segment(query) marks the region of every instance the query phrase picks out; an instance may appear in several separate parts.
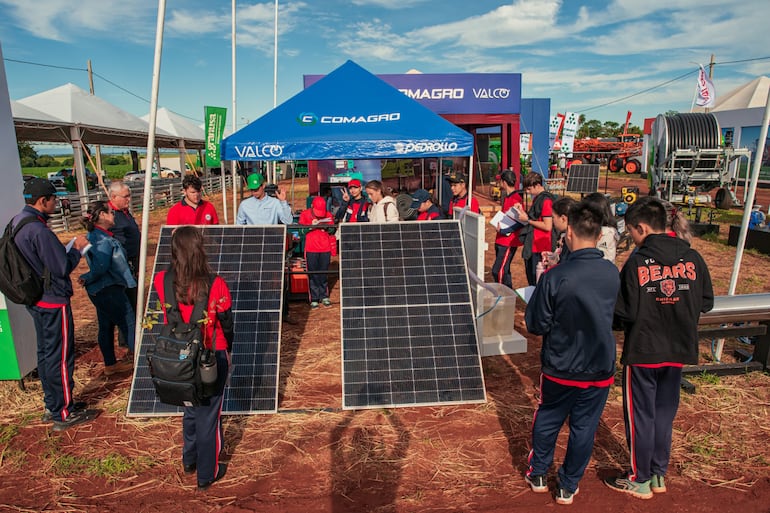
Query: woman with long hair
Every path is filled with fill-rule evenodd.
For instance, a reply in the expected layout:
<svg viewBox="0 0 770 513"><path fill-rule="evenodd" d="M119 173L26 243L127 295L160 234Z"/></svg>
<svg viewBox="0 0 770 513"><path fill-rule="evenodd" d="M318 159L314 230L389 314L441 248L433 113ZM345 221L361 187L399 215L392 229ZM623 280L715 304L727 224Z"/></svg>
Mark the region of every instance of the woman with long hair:
<svg viewBox="0 0 770 513"><path fill-rule="evenodd" d="M182 460L184 472L190 474L197 472L198 489L204 490L224 475L225 467L218 462L224 444L221 416L224 389L228 373L233 337L233 317L231 307L231 296L228 286L222 278L213 274L205 251L203 234L200 229L193 226L180 226L173 231L171 243L171 264L168 270L159 272L154 278L154 285L165 314L166 307L164 281L167 273L172 273L173 292L183 321L189 323L196 302L206 301L207 307L202 320L194 320L202 323L203 346L214 351L217 363L217 375L216 392L199 406L185 407L183 418L183 447Z"/></svg>
<svg viewBox="0 0 770 513"><path fill-rule="evenodd" d="M134 288L136 284L123 247L110 230L115 224L115 215L108 202L94 201L89 207L81 220L88 232L87 238L92 246L85 255L90 271L80 276L79 283L84 286L92 303L96 308L98 327L97 341L104 363L104 375L109 376L131 370L133 366L135 327L134 311L125 292L127 288ZM129 351L126 359L119 362L115 359L114 334L116 325L128 344Z"/></svg>
<svg viewBox="0 0 770 513"><path fill-rule="evenodd" d="M394 198L385 192L383 184L377 180L373 180L366 183L365 188L368 195L372 203L369 214L369 221L375 223L387 223L399 221L399 215L397 206Z"/></svg>

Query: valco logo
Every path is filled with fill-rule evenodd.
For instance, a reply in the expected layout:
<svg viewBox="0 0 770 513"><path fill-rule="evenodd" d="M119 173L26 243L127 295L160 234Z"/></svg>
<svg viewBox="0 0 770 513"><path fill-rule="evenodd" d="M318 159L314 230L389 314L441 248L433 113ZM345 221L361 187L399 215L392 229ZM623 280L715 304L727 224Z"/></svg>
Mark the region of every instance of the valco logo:
<svg viewBox="0 0 770 513"><path fill-rule="evenodd" d="M314 125L318 122L318 118L315 114L311 113L307 113L303 112L298 115L297 120L300 125L305 126L310 126Z"/></svg>
<svg viewBox="0 0 770 513"><path fill-rule="evenodd" d="M504 88L485 88L479 89L473 88L473 93L476 99L507 99L510 95L510 89Z"/></svg>
<svg viewBox="0 0 770 513"><path fill-rule="evenodd" d="M458 146L457 142L446 143L448 142L431 141L425 142L395 143L395 151L400 154L421 153L447 153L457 150Z"/></svg>
<svg viewBox="0 0 770 513"><path fill-rule="evenodd" d="M270 144L266 144L262 145L233 146L240 158L264 158L279 157L283 154L284 148L282 145Z"/></svg>

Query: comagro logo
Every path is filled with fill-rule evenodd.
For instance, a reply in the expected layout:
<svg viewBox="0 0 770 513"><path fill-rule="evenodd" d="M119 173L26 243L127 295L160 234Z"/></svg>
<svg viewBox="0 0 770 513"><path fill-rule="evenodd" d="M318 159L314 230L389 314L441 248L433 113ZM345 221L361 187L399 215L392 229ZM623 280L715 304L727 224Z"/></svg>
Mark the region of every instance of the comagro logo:
<svg viewBox="0 0 770 513"><path fill-rule="evenodd" d="M364 115L325 115L319 116L314 113L308 112L302 112L297 117L297 122L303 126L312 126L318 124L330 124L334 125L349 124L360 124L377 123L398 121L402 118L400 112L370 114Z"/></svg>

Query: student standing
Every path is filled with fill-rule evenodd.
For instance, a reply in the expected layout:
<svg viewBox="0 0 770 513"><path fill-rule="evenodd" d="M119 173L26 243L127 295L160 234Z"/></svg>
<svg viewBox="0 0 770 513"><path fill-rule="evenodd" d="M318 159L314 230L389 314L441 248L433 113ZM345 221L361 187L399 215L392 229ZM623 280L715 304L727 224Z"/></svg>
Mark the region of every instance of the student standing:
<svg viewBox="0 0 770 513"><path fill-rule="evenodd" d="M114 238L110 229L114 226L115 213L104 201L95 201L90 206L83 218L83 223L88 231L88 239L92 246L86 256L90 271L80 276L79 283L85 287L89 297L96 309L98 324L97 340L104 363L104 375L109 376L122 372L130 371L133 367L135 328L135 317L125 290L137 285L132 275L123 246ZM125 360L117 362L114 348L114 332L116 325L128 345L129 353Z"/></svg>
<svg viewBox="0 0 770 513"><path fill-rule="evenodd" d="M424 189L418 189L413 193L410 207L418 212L416 219L417 221L436 220L444 219L444 216L440 209L433 202L430 193Z"/></svg>
<svg viewBox="0 0 770 513"><path fill-rule="evenodd" d="M709 271L702 257L685 240L666 234L666 208L659 200L646 196L631 205L625 215L626 226L637 248L624 265L621 272L621 288L615 311L616 318L623 323L625 335L621 359L624 415L631 467L625 475L604 480L610 488L645 500L666 491L665 480L670 457L673 423L678 408L683 365L698 363L698 341L697 326L700 315L713 307L714 297Z"/></svg>
<svg viewBox="0 0 770 513"><path fill-rule="evenodd" d="M45 412L42 420L53 423L53 431L63 431L73 426L92 420L96 415L95 411L85 409L86 405L73 400L75 349L74 324L70 300L73 292L70 274L79 263L82 251L87 250L88 240L82 235L75 238L71 248L67 249L47 225L48 217L57 210L56 189L48 179L34 178L27 181L24 186L25 208L11 221L14 228L24 219L28 223L21 227L15 237L16 245L35 273L44 279L46 283L42 298L34 305L26 307L34 322L37 338L37 367L44 394ZM25 218L34 218L30 223Z"/></svg>
<svg viewBox="0 0 770 513"><path fill-rule="evenodd" d="M171 242L171 264L169 270L158 272L153 282L165 315L166 293L164 283L167 271L173 273L173 289L183 322L189 323L196 303L201 300L207 301L202 330L204 347L214 350L217 363L217 391L203 405L184 408L183 421L183 450L182 457L183 469L186 474L197 473L197 485L199 490L204 490L224 475L226 467L218 461L224 445L221 415L224 389L227 378L234 335L231 293L225 281L218 276L211 280L212 273L205 250L204 238L200 229L193 226L180 226L173 231Z"/></svg>
<svg viewBox="0 0 770 513"><path fill-rule="evenodd" d="M359 179L351 179L347 185L347 189L342 189L342 195L343 203L337 211L335 218L339 221L344 222L368 222L369 201L363 195L362 185Z"/></svg>
<svg viewBox="0 0 770 513"><path fill-rule="evenodd" d="M450 218L453 216L454 208L463 208L466 206L468 193L467 184L468 178L463 173L452 173L448 178L453 196L449 204L448 215ZM480 214L480 209L479 204L476 198L472 198L470 204L469 211Z"/></svg>
<svg viewBox="0 0 770 513"><path fill-rule="evenodd" d="M196 225L215 225L219 224L218 216L215 207L209 202L202 198L202 182L196 175L186 175L182 182L183 194L183 198L170 209L167 215L166 225L181 225L185 224Z"/></svg>
<svg viewBox="0 0 770 513"><path fill-rule="evenodd" d="M554 250L552 235L553 222L552 217L552 196L544 189L542 175L535 173L529 173L524 177L522 185L525 191L533 197L532 204L526 212L521 205L515 207L519 213L521 222L528 223L529 227L522 229L522 233L525 237L523 244L522 257L525 263L525 272L529 286L535 285L537 281L537 266L542 260L542 254Z"/></svg>
<svg viewBox="0 0 770 513"><path fill-rule="evenodd" d="M327 307L331 306L328 287L328 270L332 255L336 255L336 237L328 233L322 226L333 226L332 215L327 211L325 199L317 196L313 199L311 207L302 212L299 219L299 224L317 227L308 231L305 236L305 257L307 268L309 272L309 292L311 309L319 308L319 303Z"/></svg>
<svg viewBox="0 0 770 513"><path fill-rule="evenodd" d="M399 221L399 215L396 203L392 196L385 194L382 183L377 180L373 180L366 183L366 190L372 203L369 214L369 221L375 223L390 223Z"/></svg>
<svg viewBox="0 0 770 513"><path fill-rule="evenodd" d="M585 201L570 209L566 240L571 252L566 259L541 277L527 306L525 318L529 333L542 335L540 397L532 428L532 446L525 478L533 491L543 493L548 491L546 475L553 460L555 445L561 426L569 418L569 439L564 460L558 471L556 503L571 504L578 491L578 485L591 456L595 435L615 372L616 342L612 332L613 312L620 284L617 268L605 259L595 245L601 232L601 213Z"/></svg>
<svg viewBox="0 0 770 513"><path fill-rule="evenodd" d="M505 285L510 288L513 288L510 267L514 256L518 247L522 245L519 239L519 230L512 231L502 230L497 226L497 233L495 241L495 248L496 258L491 270L494 281ZM507 212L516 205L522 203L522 199L519 193L515 188L516 182L516 176L514 172L510 170L506 170L501 175L501 183L504 193L504 195L501 200L503 212Z"/></svg>

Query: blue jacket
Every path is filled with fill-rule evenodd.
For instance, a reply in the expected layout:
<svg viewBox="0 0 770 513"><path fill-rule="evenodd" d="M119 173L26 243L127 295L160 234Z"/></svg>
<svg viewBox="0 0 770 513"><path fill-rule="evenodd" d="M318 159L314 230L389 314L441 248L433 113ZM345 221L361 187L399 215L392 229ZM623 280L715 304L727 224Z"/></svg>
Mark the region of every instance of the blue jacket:
<svg viewBox="0 0 770 513"><path fill-rule="evenodd" d="M138 286L130 270L124 248L111 234L95 227L86 237L92 245L86 256L90 271L80 276L89 295L94 295L106 287L114 285L118 285L129 288Z"/></svg>
<svg viewBox="0 0 770 513"><path fill-rule="evenodd" d="M114 225L112 229L113 236L125 248L127 259L132 259L138 262L141 240L141 234L138 226L134 218L128 209L122 210L116 208L110 203L115 215Z"/></svg>
<svg viewBox="0 0 770 513"><path fill-rule="evenodd" d="M616 343L612 330L613 315L620 284L619 272L614 264L604 259L601 250L590 248L571 252L566 259L542 275L527 306L525 317L527 328L530 333L543 336L541 355L542 374L561 379L579 381L599 381L608 379L614 375L616 364Z"/></svg>
<svg viewBox="0 0 770 513"><path fill-rule="evenodd" d="M48 227L46 223L49 216L27 204L23 209L13 220L14 227L22 217L33 216L40 218L40 222L29 223L21 229L15 237L15 241L20 251L38 275L43 276L44 268L50 272L50 282L46 284L39 306L50 306L68 304L73 293L70 274L79 263L81 256L80 252L73 248L68 251L58 238Z"/></svg>

